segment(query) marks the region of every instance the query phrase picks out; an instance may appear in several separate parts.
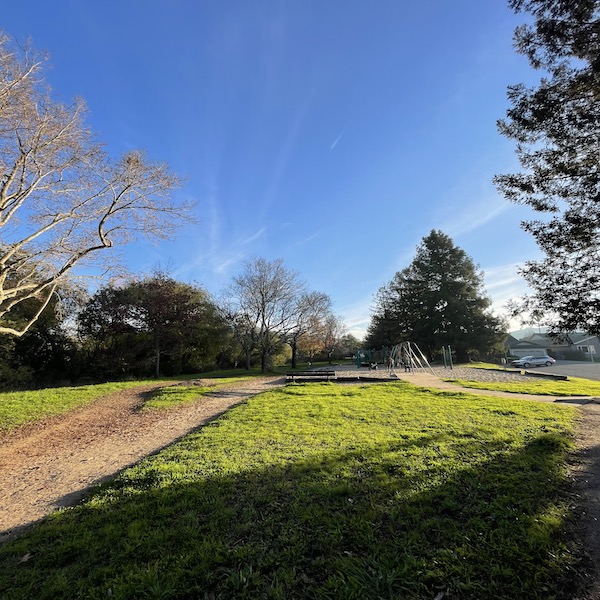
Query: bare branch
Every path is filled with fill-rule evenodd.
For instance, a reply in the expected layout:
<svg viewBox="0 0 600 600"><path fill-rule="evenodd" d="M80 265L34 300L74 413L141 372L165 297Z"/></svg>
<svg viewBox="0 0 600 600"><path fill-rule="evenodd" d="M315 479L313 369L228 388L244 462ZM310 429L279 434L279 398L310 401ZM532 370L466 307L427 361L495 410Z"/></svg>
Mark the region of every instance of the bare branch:
<svg viewBox="0 0 600 600"><path fill-rule="evenodd" d="M159 239L169 236L181 222L191 221L192 202L174 202L171 195L181 182L164 164L149 161L141 151L129 152L115 161L106 153L84 123L86 108L82 100L75 100L70 106L54 102L41 76L45 59L33 53L29 47L20 48L0 33L0 333L22 335L32 324L19 329L8 324L10 310L21 302L35 298L40 301L40 309L31 322L36 320L49 302L48 293L66 278L72 277L77 266L85 260L88 265L104 252L139 238Z"/></svg>

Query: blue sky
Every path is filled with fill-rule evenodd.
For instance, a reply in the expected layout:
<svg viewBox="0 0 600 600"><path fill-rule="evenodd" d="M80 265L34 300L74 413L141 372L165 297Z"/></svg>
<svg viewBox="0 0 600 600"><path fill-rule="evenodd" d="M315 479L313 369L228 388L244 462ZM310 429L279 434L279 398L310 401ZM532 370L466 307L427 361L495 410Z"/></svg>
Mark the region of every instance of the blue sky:
<svg viewBox="0 0 600 600"><path fill-rule="evenodd" d="M446 232L485 272L485 286L499 315L506 300L526 290L516 265L539 255L533 241L518 225L530 212L506 202L492 186L492 175L518 169L512 144L497 133L495 121L505 115L507 84L535 81L535 75L512 47L512 32L525 17L513 14L502 0L431 0L422 3L393 0L226 0L222 2L190 0L31 0L3 5L0 29L21 41L31 38L35 48L51 54L47 78L59 100L82 96L90 108L90 124L112 153L143 147L153 159L166 161L186 182L178 195L197 199L198 224L181 229L174 240L155 246L140 243L127 249L127 264L133 272L150 272L155 266L171 264L173 276L219 294L249 257L282 258L288 268L298 271L310 288L327 293L351 332L361 338L368 323L374 293L413 259L416 246L434 228Z"/></svg>

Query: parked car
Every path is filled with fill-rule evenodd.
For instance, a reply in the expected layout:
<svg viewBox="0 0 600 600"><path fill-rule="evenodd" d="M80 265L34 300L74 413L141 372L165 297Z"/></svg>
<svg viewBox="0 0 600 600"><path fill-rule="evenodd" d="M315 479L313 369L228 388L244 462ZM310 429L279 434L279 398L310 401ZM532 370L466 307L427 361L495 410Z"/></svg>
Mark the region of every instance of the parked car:
<svg viewBox="0 0 600 600"><path fill-rule="evenodd" d="M527 356L511 362L511 365L515 367L522 367L529 368L527 367L546 366L550 366L556 362L555 359L547 355L542 355L540 356Z"/></svg>

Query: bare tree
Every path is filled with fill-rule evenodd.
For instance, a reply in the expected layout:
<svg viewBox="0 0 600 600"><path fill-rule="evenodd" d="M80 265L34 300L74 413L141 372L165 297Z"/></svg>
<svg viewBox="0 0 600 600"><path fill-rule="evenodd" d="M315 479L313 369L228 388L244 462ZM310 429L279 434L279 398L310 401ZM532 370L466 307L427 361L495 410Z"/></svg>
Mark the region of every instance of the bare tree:
<svg viewBox="0 0 600 600"><path fill-rule="evenodd" d="M236 306L236 313L243 316L244 322L255 332L257 345L261 358L261 369L264 373L268 369L271 356L279 349L296 323L298 300L304 292L304 284L300 281L297 273L286 268L280 258L270 262L260 257L245 262L243 273L234 279L229 291L230 295Z"/></svg>
<svg viewBox="0 0 600 600"><path fill-rule="evenodd" d="M32 52L31 47L19 48L5 35L0 34L0 333L21 336L28 330L49 303L59 284L63 285L75 266L97 264L103 251L140 237L165 238L182 219L188 219L192 203L174 203L170 195L181 183L165 164L150 161L139 151L129 152L115 160L108 155L84 123L86 108L80 99L67 106L54 101L42 77L45 58ZM39 303L37 312L25 323L12 320L11 310L20 303L33 298ZM101 266L107 270L115 266L115 255L113 251Z"/></svg>
<svg viewBox="0 0 600 600"><path fill-rule="evenodd" d="M328 314L324 320L322 330L322 336L323 348L328 358L329 363L331 364L332 357L341 339L346 333L346 326L342 319L330 313Z"/></svg>
<svg viewBox="0 0 600 600"><path fill-rule="evenodd" d="M324 316L330 313L331 307L331 300L329 296L320 292L310 292L303 294L298 298L294 323L288 335L288 341L292 350L292 361L291 368L296 368L299 345L303 339L320 329L320 323ZM308 341L304 348L312 347Z"/></svg>

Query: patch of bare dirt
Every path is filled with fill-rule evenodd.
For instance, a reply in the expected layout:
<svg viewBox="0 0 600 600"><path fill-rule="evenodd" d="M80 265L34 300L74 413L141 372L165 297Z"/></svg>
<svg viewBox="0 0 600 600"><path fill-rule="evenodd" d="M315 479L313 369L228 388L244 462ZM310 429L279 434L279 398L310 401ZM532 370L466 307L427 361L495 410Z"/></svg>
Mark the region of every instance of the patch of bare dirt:
<svg viewBox="0 0 600 600"><path fill-rule="evenodd" d="M594 402L581 407L581 414L578 422L577 441L577 450L572 460L571 471L573 482L573 506L576 517L576 525L578 536L582 541L587 560L589 571L588 579L584 584L586 592L579 596L577 600L598 600L600 596L600 407Z"/></svg>

